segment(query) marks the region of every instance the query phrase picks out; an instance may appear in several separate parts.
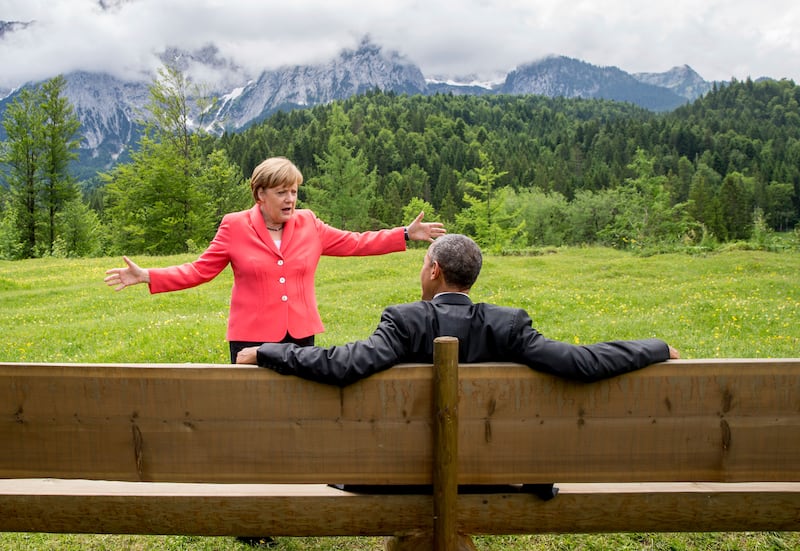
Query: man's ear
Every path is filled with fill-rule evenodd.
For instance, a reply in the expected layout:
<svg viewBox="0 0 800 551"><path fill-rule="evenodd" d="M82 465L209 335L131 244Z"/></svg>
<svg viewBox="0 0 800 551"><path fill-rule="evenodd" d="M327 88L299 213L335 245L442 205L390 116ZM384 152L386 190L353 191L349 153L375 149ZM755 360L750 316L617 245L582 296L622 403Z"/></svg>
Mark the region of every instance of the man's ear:
<svg viewBox="0 0 800 551"><path fill-rule="evenodd" d="M435 280L440 278L442 274L442 272L439 264L435 261L433 261L431 267L431 280Z"/></svg>

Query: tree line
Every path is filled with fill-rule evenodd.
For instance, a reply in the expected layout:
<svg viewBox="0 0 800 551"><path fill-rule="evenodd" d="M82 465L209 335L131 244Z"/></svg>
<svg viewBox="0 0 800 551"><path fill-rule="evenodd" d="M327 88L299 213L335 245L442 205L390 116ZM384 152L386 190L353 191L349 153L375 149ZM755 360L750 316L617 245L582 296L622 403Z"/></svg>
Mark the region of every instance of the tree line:
<svg viewBox="0 0 800 551"><path fill-rule="evenodd" d="M58 78L23 94L9 106L4 121L8 137L2 148L4 185L0 189L0 257L13 259L51 255L166 254L200 250L210 241L223 214L251 205L247 182L254 167L266 157L280 155L293 159L305 176L299 202L336 227L359 231L408 223L418 210L446 223L450 230L471 234L484 248L498 252L567 245L596 244L640 251L654 251L762 240L772 232L797 231L800 212L800 89L792 81L734 81L716 86L703 97L672 112L656 114L628 104L609 101L521 96L413 96L375 91L326 105L278 112L241 132L213 136L198 130L197 117L208 111L209 102L179 70L166 66L152 84L145 128L130 161L99 175L93 185L74 183L67 169L76 156L78 123L62 93L63 79Z"/></svg>

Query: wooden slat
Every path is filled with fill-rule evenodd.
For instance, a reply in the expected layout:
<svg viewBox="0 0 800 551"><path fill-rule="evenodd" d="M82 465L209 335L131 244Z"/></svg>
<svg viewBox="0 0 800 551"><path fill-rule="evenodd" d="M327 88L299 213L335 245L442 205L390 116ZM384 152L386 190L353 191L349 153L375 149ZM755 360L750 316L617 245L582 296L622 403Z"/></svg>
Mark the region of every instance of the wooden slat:
<svg viewBox="0 0 800 551"><path fill-rule="evenodd" d="M129 481L321 483L334 482L386 483L431 483L432 464L431 419L431 367L397 368L389 378L374 378L344 390L280 375L261 368L228 366L14 365L0 366L0 477L92 478Z"/></svg>
<svg viewBox="0 0 800 551"><path fill-rule="evenodd" d="M753 481L800 481L800 363L800 359L767 360L680 360L652 366L626 375L591 384L582 384L536 374L514 365L461 366L460 453L461 483L562 482L654 482L687 481L748 482Z"/></svg>
<svg viewBox="0 0 800 551"><path fill-rule="evenodd" d="M0 480L0 531L137 534L249 535L325 536L354 535L374 536L432 530L432 496L351 494L321 485L198 484L112 482L77 480L21 480ZM531 495L517 493L465 494L458 495L458 531L469 534L495 534L716 531L800 531L800 484L755 484L652 484L561 484L558 497L546 502Z"/></svg>
<svg viewBox="0 0 800 551"><path fill-rule="evenodd" d="M429 366L397 367L343 389L282 376L260 368L197 364L141 366L82 364L65 365L0 363L0 477L96 478L133 481L405 484L432 483L431 370ZM512 364L479 364L460 367L459 446L459 482L463 484L494 484L531 482L748 481L800 481L800 359L762 360L678 360L593 384L572 383Z"/></svg>
<svg viewBox="0 0 800 551"><path fill-rule="evenodd" d="M748 531L800 531L800 483L629 483L625 484L557 484L561 491L554 499L544 502L532 496L513 494L504 499L497 496L460 496L459 531L469 534L602 533L635 532L717 532Z"/></svg>

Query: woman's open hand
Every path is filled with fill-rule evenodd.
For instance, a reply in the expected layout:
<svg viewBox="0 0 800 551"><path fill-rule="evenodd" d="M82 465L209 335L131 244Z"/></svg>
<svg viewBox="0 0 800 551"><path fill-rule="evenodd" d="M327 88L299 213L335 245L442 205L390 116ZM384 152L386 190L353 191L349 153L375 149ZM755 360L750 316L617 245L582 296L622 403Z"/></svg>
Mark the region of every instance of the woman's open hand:
<svg viewBox="0 0 800 551"><path fill-rule="evenodd" d="M439 222L423 223L424 212L421 211L411 224L407 227L409 239L419 241L425 241L432 242L437 238L447 233L443 224Z"/></svg>
<svg viewBox="0 0 800 551"><path fill-rule="evenodd" d="M149 282L149 274L147 270L141 268L126 256L123 256L123 260L128 266L124 268L114 268L106 271L107 276L103 279L108 286L114 287L117 292L128 286L146 282Z"/></svg>

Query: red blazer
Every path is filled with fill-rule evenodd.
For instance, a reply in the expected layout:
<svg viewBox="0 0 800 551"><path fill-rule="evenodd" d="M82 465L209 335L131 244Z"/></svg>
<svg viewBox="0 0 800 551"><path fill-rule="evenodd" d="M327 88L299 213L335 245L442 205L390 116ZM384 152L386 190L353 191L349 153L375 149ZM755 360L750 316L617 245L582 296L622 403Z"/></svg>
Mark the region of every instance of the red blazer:
<svg viewBox="0 0 800 551"><path fill-rule="evenodd" d="M230 263L234 275L227 335L228 341L279 342L287 333L296 338L303 338L325 331L318 310L315 292L315 273L321 256L362 256L404 251L406 247L403 228L358 233L339 230L324 223L310 210L298 209L284 227L280 250L269 234L257 204L249 210L229 214L224 217L212 242L196 261L173 267L149 269L150 293L158 293L189 288L212 280Z"/></svg>

